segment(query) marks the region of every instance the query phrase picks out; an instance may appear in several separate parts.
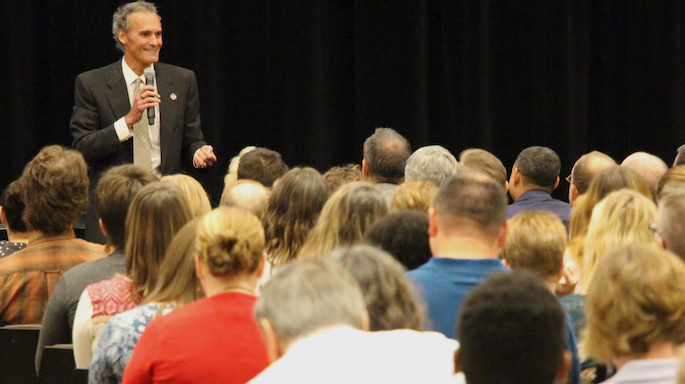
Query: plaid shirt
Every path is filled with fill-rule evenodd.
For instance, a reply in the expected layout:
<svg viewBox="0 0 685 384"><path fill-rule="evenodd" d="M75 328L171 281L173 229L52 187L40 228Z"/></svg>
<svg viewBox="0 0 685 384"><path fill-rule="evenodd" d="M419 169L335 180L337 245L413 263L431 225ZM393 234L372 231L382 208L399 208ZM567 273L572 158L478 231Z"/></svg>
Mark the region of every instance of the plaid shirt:
<svg viewBox="0 0 685 384"><path fill-rule="evenodd" d="M106 254L102 245L75 238L73 234L56 236L40 236L31 240L26 248L0 260L0 324L40 324L45 307L57 281L65 271L78 264L104 257Z"/></svg>

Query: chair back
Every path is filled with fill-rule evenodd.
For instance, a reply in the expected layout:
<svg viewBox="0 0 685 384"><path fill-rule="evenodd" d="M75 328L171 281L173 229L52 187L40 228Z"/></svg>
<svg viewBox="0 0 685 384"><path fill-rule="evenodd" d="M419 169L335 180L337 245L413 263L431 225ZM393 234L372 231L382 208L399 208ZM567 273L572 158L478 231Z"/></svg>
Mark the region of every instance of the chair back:
<svg viewBox="0 0 685 384"><path fill-rule="evenodd" d="M38 384L59 384L70 383L75 366L73 347L71 344L59 344L45 347L42 356L38 378Z"/></svg>
<svg viewBox="0 0 685 384"><path fill-rule="evenodd" d="M35 356L40 330L40 325L8 325L0 328L0 384L7 384L26 383L33 384L37 383L35 363Z"/></svg>

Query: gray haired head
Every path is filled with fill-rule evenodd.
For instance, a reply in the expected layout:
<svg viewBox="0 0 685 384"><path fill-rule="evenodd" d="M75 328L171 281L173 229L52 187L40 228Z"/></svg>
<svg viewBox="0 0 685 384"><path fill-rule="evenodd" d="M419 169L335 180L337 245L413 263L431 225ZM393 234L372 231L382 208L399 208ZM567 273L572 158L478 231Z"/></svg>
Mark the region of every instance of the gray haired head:
<svg viewBox="0 0 685 384"><path fill-rule="evenodd" d="M405 181L415 181L419 180L432 182L439 186L443 181L456 174L458 161L448 150L441 146L437 145L432 145L419 148L408 158L405 168Z"/></svg>
<svg viewBox="0 0 685 384"><path fill-rule="evenodd" d="M124 48L118 38L118 31L120 30L129 31L129 16L135 12L148 12L153 13L161 19L157 11L156 4L141 0L124 4L117 8L112 18L112 33L116 46L120 51L124 52Z"/></svg>

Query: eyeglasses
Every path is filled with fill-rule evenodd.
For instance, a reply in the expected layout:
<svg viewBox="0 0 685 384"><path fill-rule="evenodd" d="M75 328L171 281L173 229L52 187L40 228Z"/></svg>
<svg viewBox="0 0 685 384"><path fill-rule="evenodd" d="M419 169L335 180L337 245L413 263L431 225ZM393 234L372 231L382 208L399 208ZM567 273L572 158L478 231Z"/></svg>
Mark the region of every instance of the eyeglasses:
<svg viewBox="0 0 685 384"><path fill-rule="evenodd" d="M564 179L570 184L572 184L572 175L571 174L569 175Z"/></svg>
<svg viewBox="0 0 685 384"><path fill-rule="evenodd" d="M649 230L652 235L654 235L658 234L657 227L656 223L651 223L649 226Z"/></svg>

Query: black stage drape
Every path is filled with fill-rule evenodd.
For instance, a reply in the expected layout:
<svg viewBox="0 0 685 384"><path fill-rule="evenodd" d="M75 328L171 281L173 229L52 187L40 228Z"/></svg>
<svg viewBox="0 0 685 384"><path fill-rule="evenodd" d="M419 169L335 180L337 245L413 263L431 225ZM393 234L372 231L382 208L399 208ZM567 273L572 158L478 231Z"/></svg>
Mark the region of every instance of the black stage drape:
<svg viewBox="0 0 685 384"><path fill-rule="evenodd" d="M280 150L289 166L311 165L322 171L335 164L360 161L363 140L378 126L392 126L408 138L414 147L439 143L456 154L468 147L481 147L494 152L509 168L518 152L528 145L549 145L561 155L564 177L579 155L596 148L619 160L635 150L646 150L671 162L677 146L685 142L684 88L684 58L685 16L682 2L614 1L464 1L442 0L368 1L171 0L158 2L164 30L163 61L195 69L200 86L203 132L218 154L219 163L206 174L198 176L217 201L228 160L244 146L253 144ZM68 125L73 99L73 80L78 73L119 59L111 35L111 15L119 1L51 0L5 0L0 6L2 93L0 160L3 168L0 188L18 176L26 163L44 144L70 144Z"/></svg>

